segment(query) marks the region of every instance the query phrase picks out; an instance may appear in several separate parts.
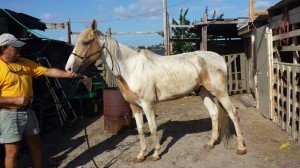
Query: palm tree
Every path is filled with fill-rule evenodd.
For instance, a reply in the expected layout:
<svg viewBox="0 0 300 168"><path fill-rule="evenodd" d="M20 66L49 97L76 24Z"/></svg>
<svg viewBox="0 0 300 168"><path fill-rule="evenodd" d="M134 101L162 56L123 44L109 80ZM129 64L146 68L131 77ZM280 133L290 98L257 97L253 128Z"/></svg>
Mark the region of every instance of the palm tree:
<svg viewBox="0 0 300 168"><path fill-rule="evenodd" d="M179 40L173 43L173 54L177 54L186 52L190 52L195 50L195 44L191 42L187 42L179 41ZM190 32L189 29L190 28L183 28L175 27L177 28L172 28L173 36L173 38L179 39L188 38L192 38L196 36L195 34ZM190 25L191 23L186 17L188 13L189 9L184 10L182 9L181 9L179 17L179 19L177 22L173 17L172 20L172 24L175 25Z"/></svg>

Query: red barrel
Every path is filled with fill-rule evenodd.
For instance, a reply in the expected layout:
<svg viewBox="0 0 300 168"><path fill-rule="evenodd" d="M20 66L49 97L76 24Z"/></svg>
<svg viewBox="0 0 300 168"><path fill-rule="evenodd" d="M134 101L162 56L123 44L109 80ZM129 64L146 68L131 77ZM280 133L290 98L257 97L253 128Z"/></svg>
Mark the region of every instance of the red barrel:
<svg viewBox="0 0 300 168"><path fill-rule="evenodd" d="M109 132L115 134L124 126L129 126L131 123L132 113L128 102L125 101L125 100L118 89L119 88L113 87L109 87L111 88L107 88L103 89L103 96L104 116L104 129Z"/></svg>

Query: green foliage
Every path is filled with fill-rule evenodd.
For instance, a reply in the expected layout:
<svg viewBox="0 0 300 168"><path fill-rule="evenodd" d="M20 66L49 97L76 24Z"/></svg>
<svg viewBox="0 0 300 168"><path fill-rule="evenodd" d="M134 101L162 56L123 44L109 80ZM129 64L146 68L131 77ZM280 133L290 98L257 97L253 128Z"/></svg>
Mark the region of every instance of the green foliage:
<svg viewBox="0 0 300 168"><path fill-rule="evenodd" d="M182 53L195 51L195 44L191 42L178 41L174 41L176 42L173 42L173 53L176 54ZM190 32L188 28L180 28L178 27L174 28L174 27L172 28L173 38L180 39L189 38L193 38L196 36L195 34ZM176 21L173 17L172 22L172 24L175 25L190 25L191 23L186 17L188 13L189 9L184 10L182 9L181 9L178 21Z"/></svg>

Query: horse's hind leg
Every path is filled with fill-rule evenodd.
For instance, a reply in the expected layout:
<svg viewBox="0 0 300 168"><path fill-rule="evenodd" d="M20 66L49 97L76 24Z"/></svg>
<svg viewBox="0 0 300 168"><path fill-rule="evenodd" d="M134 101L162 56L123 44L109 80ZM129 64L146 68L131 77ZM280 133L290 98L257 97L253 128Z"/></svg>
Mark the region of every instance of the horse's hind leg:
<svg viewBox="0 0 300 168"><path fill-rule="evenodd" d="M133 161L133 162L138 163L143 162L145 158L144 155L144 154L146 150L146 143L144 134L143 129L143 116L142 109L136 105L130 104L130 106L134 115L136 123L139 136L140 142L140 151L138 155Z"/></svg>
<svg viewBox="0 0 300 168"><path fill-rule="evenodd" d="M233 121L237 136L238 145L238 149L237 154L242 155L242 154L246 154L247 152L246 148L244 144L244 141L242 133L240 127L236 110L232 105L230 99L229 100L229 95L226 93L221 94L217 95L217 97L220 102L227 112L228 112L229 116L231 119Z"/></svg>
<svg viewBox="0 0 300 168"><path fill-rule="evenodd" d="M146 115L149 127L152 137L153 137L154 151L153 155L149 158L150 160L155 161L160 159L159 155L160 145L157 135L157 125L156 123L154 110L153 105L152 105L149 103L143 103L143 108L145 115Z"/></svg>
<svg viewBox="0 0 300 168"><path fill-rule="evenodd" d="M214 144L217 140L219 136L218 127L218 112L217 107L214 102L213 99L213 97L211 93L203 87L201 87L199 93L199 94L203 101L205 106L209 112L212 122L212 132L210 140L204 146L204 148L209 149L213 148L214 146Z"/></svg>

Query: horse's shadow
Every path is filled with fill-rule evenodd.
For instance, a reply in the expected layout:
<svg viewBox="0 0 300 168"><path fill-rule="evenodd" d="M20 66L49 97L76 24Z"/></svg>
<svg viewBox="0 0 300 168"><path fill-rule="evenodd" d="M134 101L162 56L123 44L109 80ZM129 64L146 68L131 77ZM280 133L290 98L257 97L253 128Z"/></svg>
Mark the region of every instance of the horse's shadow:
<svg viewBox="0 0 300 168"><path fill-rule="evenodd" d="M158 130L164 130L160 142L160 144L166 143L168 137L172 137L171 140L160 154L160 157L168 153L169 149L179 140L183 137L188 134L192 134L204 132L211 131L211 118L207 118L203 119L196 120L178 121L174 121L170 120L164 123L158 127ZM116 135L113 135L101 142L85 150L79 155L73 158L70 162L65 165L65 167L76 167L84 165L91 161L91 155L95 157L107 151L113 150L113 149L127 137L132 134L136 134L136 131L131 130L131 131L122 132ZM64 146L64 151L58 157L54 158L58 161L59 166L63 160L74 150L84 143L85 143L85 137L81 136L76 139L68 139L65 148ZM93 121L89 120L87 125L90 125ZM232 123L230 123L230 130L232 130ZM153 151L153 150L148 153L147 158ZM146 133L146 137L150 134ZM59 151L63 151L61 148Z"/></svg>
<svg viewBox="0 0 300 168"><path fill-rule="evenodd" d="M161 157L167 153L168 153L169 149L179 140L186 135L189 134L199 133L204 132L211 131L212 127L211 119L209 118L206 118L197 120L177 121L172 121L170 120L166 122L158 127L158 130L163 130L163 133L159 144L163 144L169 138L167 137L172 137L170 142L167 145L164 150L160 153L160 157ZM233 124L229 119L229 128L230 136L232 136L235 132ZM216 144L220 144L221 139L219 139L216 143ZM154 151L152 150L153 151L149 152L148 156ZM208 137L207 142L209 139Z"/></svg>
<svg viewBox="0 0 300 168"><path fill-rule="evenodd" d="M168 153L169 149L179 140L183 137L188 134L192 134L197 133L210 131L211 129L211 120L210 118L207 118L203 119L196 120L178 121L172 121L170 120L166 122L158 127L158 130L163 130L163 133L159 144L163 144L168 138L168 137L172 137L170 142L167 145L163 151L161 152L160 157L167 153Z"/></svg>

